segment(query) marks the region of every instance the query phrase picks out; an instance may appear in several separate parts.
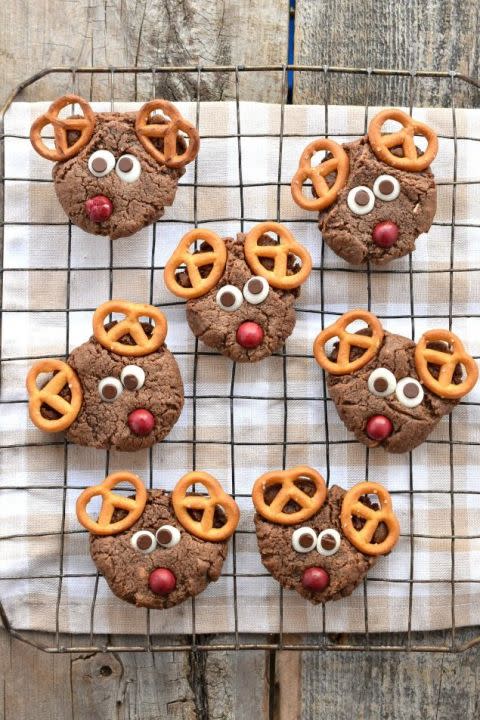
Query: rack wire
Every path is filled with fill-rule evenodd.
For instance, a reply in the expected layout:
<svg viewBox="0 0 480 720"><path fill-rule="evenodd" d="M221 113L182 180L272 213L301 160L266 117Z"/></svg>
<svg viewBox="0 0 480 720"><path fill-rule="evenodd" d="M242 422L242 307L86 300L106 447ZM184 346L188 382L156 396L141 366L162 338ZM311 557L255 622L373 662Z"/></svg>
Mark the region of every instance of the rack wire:
<svg viewBox="0 0 480 720"><path fill-rule="evenodd" d="M237 572L235 537L231 546L233 591L235 631L227 639L201 635L196 630L194 598L191 605L192 633L179 642L178 637L153 635L150 630L150 614L147 610L146 634L130 644L116 644L111 637L99 638L95 632L94 615L99 579L97 572L91 604L91 622L87 642L80 646L74 639L67 643L59 625L59 612L65 573L65 539L70 531L65 528L66 495L68 486L69 445L67 441L43 444L56 444L63 448L62 521L59 530L61 551L58 572L52 576L58 583L55 626L51 642L39 642L34 636L13 626L0 599L0 617L5 628L12 636L50 653L64 652L246 650L367 650L460 652L480 643L480 635L473 629L467 639L457 633L455 613L455 587L461 581L455 578L455 542L461 538L455 532L454 514L456 491L454 485L454 446L463 442L453 438L451 415L448 420L448 439L426 442L448 444L450 472L449 487L450 505L451 627L443 633L419 633L412 630L413 586L413 561L416 535L412 532L414 513L413 455L409 453L410 578L396 581L407 583L409 594L408 630L404 633L392 635L390 641L377 642L369 630L367 584L365 580L363 596L365 624L364 633L344 639L326 633L325 609L319 611L322 616L322 631L299 639L283 632L283 590L279 588L279 629L275 635L245 635L239 630L237 584L243 576ZM237 222L243 231L246 222L261 221L265 219L245 217L244 189L261 185L243 182L241 138L260 136L242 133L240 108L241 78L246 73L266 73L279 84L281 100L279 133L263 136L277 137L279 144L277 182L262 184L277 186L276 220L293 224L299 220L281 216L281 188L289 184L282 181L282 157L285 138L293 136L284 131L285 106L289 99L288 80L297 73L314 73L321 80L325 128L328 135L331 80L335 77L354 74L361 78L365 88L365 132L373 80L399 80L408 86L408 104L411 111L415 101L418 83L424 80L434 83L447 82L450 88L453 134L440 136L454 144L454 170L452 182L443 183L452 187L451 223L436 223L450 228L450 264L445 270L415 269L411 256L407 270L412 338L415 332L415 320L434 316L415 313L414 292L414 276L430 272L449 272L449 328L457 317L480 317L455 313L453 297L454 273L480 270L476 268L454 269L455 231L462 224L456 222L456 191L459 184L472 181L457 181L457 142L461 139L480 139L461 137L456 130L456 94L460 85L465 84L475 92L480 91L480 82L455 72L391 70L384 69L288 65L272 66L163 67L145 68L59 67L46 69L25 81L11 93L1 111L2 118L10 105L26 88L53 74L64 75L71 91L76 91L80 76L108 78L110 107L115 106L115 79L117 75L150 78L151 96L155 97L160 77L170 73L188 73L196 78L196 118L198 123L202 99L202 79L205 73L216 73L232 80L236 107L236 132L224 137L237 141L239 182L229 186L239 191L240 216L222 219ZM236 393L236 366L233 362L228 394L201 394L202 398L225 400L229 402L230 440L209 441L228 446L232 471L232 494L238 498L246 496L236 492L235 455L238 447L245 444L235 438L235 404L237 400L261 400L255 396ZM180 354L191 356L193 367L193 391L187 398L192 402L192 436L190 441L192 468L197 468L197 446L210 442L197 437L197 405L198 361L204 353L196 341L193 353L185 352ZM288 447L300 443L288 439L289 393L287 379L287 363L292 356L284 349L279 355L282 363L283 391L276 399L283 403L283 439L273 443L280 446L282 454L282 466L286 467ZM330 450L335 444L347 445L354 440L334 440L329 436L328 394L324 378L322 393L297 399L322 403L326 439L318 441L325 449L327 480L330 476ZM66 227L68 235L67 266L57 268L67 273L67 295L65 307L36 309L37 312L64 312L67 319L65 355L69 350L69 335L72 225L67 221L53 224ZM314 272L319 273L321 287L320 308L314 311L297 307L297 312L317 312L323 328L325 314L333 314L327 307L324 288L330 270L322 248L320 265L314 266ZM369 268L365 270L353 268L341 268L346 273L365 273L369 309L372 301L372 277L377 273L397 274L405 270ZM153 303L154 273L164 268L155 264L157 229L154 225L151 255L149 300ZM198 224L198 188L203 187L198 181L198 166L195 162L193 189L193 221ZM93 268L109 272L110 298L113 290L113 252L111 243L107 265ZM13 360L34 360L30 357L0 357L1 368ZM5 135L2 128L2 192L6 179L3 169ZM21 488L3 480L0 492ZM18 271L24 268L2 268L1 282L5 273ZM260 446L273 444L254 439L249 445ZM369 453L367 448L365 466L366 479L369 472ZM121 265L123 270L139 270L145 267ZM152 450L150 450L150 487L152 487ZM2 201L2 234L8 223L4 218ZM7 446L20 449L28 445L19 443ZM471 442L470 446L478 452L479 443ZM299 131L294 137L312 137ZM29 272L47 270L52 268L33 268ZM108 452L105 470L109 470ZM464 404L479 405L465 400ZM314 216L308 222L317 223ZM293 357L313 357L297 354Z"/></svg>

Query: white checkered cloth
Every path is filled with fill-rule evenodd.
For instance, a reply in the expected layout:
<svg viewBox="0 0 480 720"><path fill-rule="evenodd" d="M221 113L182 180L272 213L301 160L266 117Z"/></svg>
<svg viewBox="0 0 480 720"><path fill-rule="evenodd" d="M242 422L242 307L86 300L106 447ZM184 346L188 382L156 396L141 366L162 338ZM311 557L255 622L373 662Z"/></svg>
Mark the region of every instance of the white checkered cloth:
<svg viewBox="0 0 480 720"><path fill-rule="evenodd" d="M452 450L449 445L449 419L444 417L428 442L409 455L392 456L379 449L368 452L344 429L330 400L324 404L322 372L312 358L312 343L322 324L322 278L326 325L347 308L368 306L367 274L354 271L325 247L323 274L315 269L301 293L295 331L286 344L287 357L285 387L282 356L236 367L233 385L231 360L212 353L199 355L196 386L196 466L216 476L231 492L233 477L242 515L236 542L237 627L235 623L232 546L220 581L211 584L195 602L196 632L333 632L365 632L365 604L369 631L407 631L411 592L411 630L444 628L452 625L452 578L454 583L454 614L457 627L480 622L480 506L478 460L480 386L454 411L451 424ZM62 443L62 437L43 434L28 419L24 379L31 362L23 357L66 356L67 314L61 310L70 304L69 349L76 347L91 335L91 310L109 297L109 252L113 254L113 296L149 302L152 227L115 242L71 228L70 286L66 270L68 263L69 228L51 183L51 164L34 153L27 136L31 123L49 103L15 103L5 117L5 228L2 358L2 445L13 446L1 453L0 554L0 597L13 627L51 631L57 628L62 632L86 632L94 603L94 633L144 633L147 613L117 599L100 577L95 601L95 567L89 555L87 535L77 522L73 506L81 488L99 482L105 477L106 452ZM319 469L333 483L348 488L365 478L367 456L369 479L383 483L392 492L403 535L392 555L378 560L367 581L348 598L326 605L324 627L322 606L314 607L292 591L283 592L283 626L280 619L281 590L261 565L253 529L250 491L257 476L282 465L284 425L284 386L287 396L286 467L305 462ZM477 180L476 184L458 184L455 192L454 274L451 269L452 185L455 170L452 110L415 110L413 114L444 134L433 168L438 182L438 211L430 234L419 238L412 260L414 329L416 339L429 327L448 327L449 293L453 293L453 331L466 340L470 353L480 356L479 320L467 316L478 312L480 295L480 230L469 225L480 222L480 110L457 110L456 119L458 139L457 180ZM221 186L198 188L197 221L224 236L240 231L241 200L235 103L201 103L200 132L204 137L198 161L198 183ZM280 106L240 103L241 135L273 133L278 137L241 137L245 229L264 219L276 219ZM187 399L180 419L165 443L153 447L153 466L149 468L149 452L110 454L109 470L126 469L137 472L156 487L170 489L192 466L192 399ZM412 335L409 260L406 256L371 277L371 310L383 318L386 329ZM325 132L323 106L286 106L281 178L288 183L305 144ZM193 166L188 167L174 203L156 229L155 266L161 267L194 220ZM169 325L167 344L177 355L188 397L194 393L192 354L196 343L187 325L182 304L165 307ZM288 185L281 189L280 217L312 254L316 269L321 265L322 242L312 215L293 204ZM336 140L364 132L364 108L329 107L329 132ZM192 603L150 614L151 632L192 632ZM175 300L164 287L161 269L154 272L153 303L171 303ZM177 103L183 114L195 122L195 103ZM117 103L115 110L135 109L138 105ZM62 562L62 507L66 507ZM230 389L233 393L233 429L230 422ZM94 104L96 110L109 110L109 104ZM456 537L452 567L452 529Z"/></svg>

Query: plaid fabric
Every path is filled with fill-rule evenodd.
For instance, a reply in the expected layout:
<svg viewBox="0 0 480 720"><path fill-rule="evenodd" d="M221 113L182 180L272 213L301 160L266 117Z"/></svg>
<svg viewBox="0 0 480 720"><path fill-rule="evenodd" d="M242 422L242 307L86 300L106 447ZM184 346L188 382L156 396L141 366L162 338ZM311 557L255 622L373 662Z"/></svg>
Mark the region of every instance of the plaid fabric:
<svg viewBox="0 0 480 720"><path fill-rule="evenodd" d="M113 241L88 235L68 224L52 188L50 163L33 153L28 138L29 125L49 104L15 103L5 117L5 243L4 258L1 413L0 598L14 628L68 632L145 633L148 613L117 600L97 573L88 553L87 536L76 520L73 506L81 488L102 481L106 468L134 470L153 486L171 489L179 477L194 466L214 474L237 499L243 516L221 578L192 603L149 615L151 632L214 632L401 631L478 624L480 592L480 497L478 493L479 386L412 456L389 456L381 450L369 452L346 431L324 389L323 373L312 359L312 342L321 327L352 306L370 307L390 330L418 338L426 328L449 326L467 341L470 352L479 357L478 311L480 295L479 110L456 111L457 152L455 157L452 110L414 110L414 115L435 127L440 135L440 152L434 163L439 197L437 216L429 235L418 239L416 253L372 274L352 269L321 243L314 216L293 205L287 184L280 186L280 218L311 251L315 268L298 301L297 325L282 354L251 366L234 364L200 345L198 355L181 305L163 286L162 267L181 236L196 222L227 236L240 230L243 206L244 228L277 215L278 176L288 184L303 146L326 131L324 106L286 106L281 144L281 107L241 102L238 120L235 103L201 103L199 118L202 146L197 165L198 187L194 189L194 168L190 166L180 185L175 203L160 223L129 238ZM33 357L62 356L90 336L92 310L111 295L155 303L164 308L169 321L168 345L176 355L185 383L185 411L166 441L149 452L118 454L64 444L62 437L42 434L28 420L24 379ZM250 490L259 474L283 465L306 463L318 468L329 482L348 488L367 477L384 484L392 492L403 535L393 554L378 561L367 582L346 599L315 608L291 591L282 592L261 565L253 529ZM364 108L329 107L328 131L336 140L364 133ZM177 103L183 113L195 122L196 105ZM116 110L138 107L117 103ZM95 110L109 109L109 104L96 104Z"/></svg>

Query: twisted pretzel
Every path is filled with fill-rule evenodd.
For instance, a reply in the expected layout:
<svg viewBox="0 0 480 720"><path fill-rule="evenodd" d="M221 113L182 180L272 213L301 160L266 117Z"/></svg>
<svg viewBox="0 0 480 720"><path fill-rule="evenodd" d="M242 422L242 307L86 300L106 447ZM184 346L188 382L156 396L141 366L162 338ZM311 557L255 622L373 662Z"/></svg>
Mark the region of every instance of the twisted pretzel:
<svg viewBox="0 0 480 720"><path fill-rule="evenodd" d="M82 389L77 374L67 363L56 359L47 359L36 363L29 371L26 380L26 385L29 396L29 412L32 422L40 429L47 432L55 432L62 431L70 427L77 417L81 408L83 397ZM47 405L59 413L62 417L51 420L42 416L41 411L42 404ZM51 372L57 373L40 389L37 385L37 379L40 374ZM65 386L69 387L71 394L70 402L60 396L60 392Z"/></svg>
<svg viewBox="0 0 480 720"><path fill-rule="evenodd" d="M252 499L257 512L265 519L277 524L286 525L293 525L306 520L313 516L321 507L325 501L327 495L327 491L324 479L315 469L302 465L289 470L268 472L257 479L252 489ZM312 498L294 483L304 478L314 482L315 492ZM281 484L281 488L270 504L265 502L265 492L269 487ZM302 508L292 513L284 513L284 508L292 499Z"/></svg>
<svg viewBox="0 0 480 720"><path fill-rule="evenodd" d="M180 297L191 299L204 295L217 284L224 271L227 259L227 251L224 241L212 230L197 228L184 235L179 244L165 266L164 275L165 284L172 293ZM176 271L184 265L191 284L190 288L182 287L177 279ZM202 251L191 253L188 248L197 240L202 240L209 244L212 250ZM212 269L207 277L202 277L198 268L212 264Z"/></svg>
<svg viewBox="0 0 480 720"><path fill-rule="evenodd" d="M346 185L349 172L349 160L346 152L341 145L327 138L320 138L309 144L304 150L299 161L299 166L291 182L291 193L296 204L307 210L323 210L334 203L341 189ZM314 167L310 164L314 154L324 150L331 153L332 157ZM303 186L307 178L311 181L317 197L308 199L303 195ZM336 172L337 176L333 184L329 186L325 178L332 172Z"/></svg>
<svg viewBox="0 0 480 720"><path fill-rule="evenodd" d="M150 155L160 163L172 168L181 168L190 162L197 156L199 148L199 134L196 128L183 117L173 104L163 99L157 99L144 104L137 114L135 124L135 131L138 138ZM158 108L171 119L168 123L147 123L151 115ZM180 131L184 132L189 137L189 142L185 152L177 154L177 144ZM163 152L157 148L150 138L163 138Z"/></svg>
<svg viewBox="0 0 480 720"><path fill-rule="evenodd" d="M384 332L380 322L377 317L368 311L359 309L346 312L333 324L321 331L315 340L313 350L316 361L323 369L334 375L343 375L352 373L366 365L378 352L384 336ZM363 320L372 331L372 336L346 332L347 326L355 320ZM328 341L335 337L339 338L338 352L336 361L329 359L325 352L325 346ZM350 362L350 347L357 347L365 350L362 356Z"/></svg>
<svg viewBox="0 0 480 720"><path fill-rule="evenodd" d="M211 542L227 540L234 532L238 524L239 518L239 509L233 498L226 493L215 478L205 472L194 471L185 475L179 480L172 493L172 502L176 517L187 531L198 538ZM220 506L225 513L226 523L220 528L214 528L215 506ZM209 492L209 496L203 496L186 493L187 487L197 483L203 485ZM189 514L188 510L203 510L202 518L198 521Z"/></svg>
<svg viewBox="0 0 480 720"><path fill-rule="evenodd" d="M371 120L368 131L368 136L370 145L377 158L383 161L390 166L402 170L418 172L426 169L434 159L438 150L438 140L435 131L424 123L415 120L401 110L392 108L383 110ZM403 126L401 130L394 133L382 135L381 131L383 124L388 120L395 120ZM415 144L415 135L426 137L428 144L425 153L419 156ZM392 153L390 149L399 146L403 147L403 157L399 157Z"/></svg>
<svg viewBox="0 0 480 720"><path fill-rule="evenodd" d="M284 226L276 222L263 222L253 227L246 236L244 243L244 251L247 262L252 272L265 278L272 287L283 289L293 289L299 287L306 279L311 272L312 262L310 254L293 236ZM301 259L302 265L300 271L292 275L288 275L288 257L291 253ZM269 232L273 232L279 236L279 243L275 245L259 245L258 241L262 235ZM272 259L274 264L273 270L267 270L260 261L260 257Z"/></svg>
<svg viewBox="0 0 480 720"><path fill-rule="evenodd" d="M466 351L460 339L450 331L439 329L427 331L422 336L415 349L415 364L418 375L424 385L431 391L442 398L453 399L458 399L469 393L476 383L478 378L478 369L475 361ZM458 384L452 382L457 364L463 365L467 373L466 379ZM427 347L430 342L444 342L451 346L453 352L451 353ZM428 363L440 367L439 376L437 380L429 370Z"/></svg>
<svg viewBox="0 0 480 720"><path fill-rule="evenodd" d="M94 534L103 536L116 534L128 529L137 521L142 514L147 501L147 491L141 479L135 474L125 471L121 471L109 475L101 484L87 488L79 496L76 503L76 512L79 522L88 530ZM98 518L96 522L87 514L87 506L91 499L99 494L102 498L102 504ZM129 482L135 487L136 494L134 499L113 493L112 489L123 482ZM111 522L115 509L121 509L127 511L127 515L119 521Z"/></svg>
<svg viewBox="0 0 480 720"><path fill-rule="evenodd" d="M157 350L164 342L167 331L167 322L165 316L159 309L147 304L140 304L119 300L111 300L99 306L93 316L93 327L94 335L100 344L108 350L122 356L133 357L145 356ZM125 319L117 323L107 331L104 325L104 320L109 314L115 312L125 314ZM154 330L149 338L138 318L147 317L155 321ZM135 340L136 345L128 345L120 342L121 338L128 334Z"/></svg>
<svg viewBox="0 0 480 720"><path fill-rule="evenodd" d="M391 498L388 492L382 485L372 482L360 482L346 493L342 505L340 518L343 533L354 546L361 552L367 555L375 556L389 553L399 539L400 527L393 510ZM379 498L380 510L375 510L360 502L360 496L374 494ZM388 533L384 541L380 543L371 542L378 527L382 522L386 525ZM361 518L366 521L364 525L360 530L356 530L353 524L353 517Z"/></svg>
<svg viewBox="0 0 480 720"><path fill-rule="evenodd" d="M69 94L59 98L51 104L47 112L35 120L30 131L30 141L35 150L43 157L52 161L61 161L66 160L74 156L88 143L92 136L95 124L95 115L88 102L77 95ZM79 104L85 117L71 117L64 119L59 118L60 111L66 107L75 104ZM54 133L54 139L55 149L47 147L41 136L41 131L48 125L52 125ZM70 130L80 132L80 137L69 147L68 140L67 135Z"/></svg>

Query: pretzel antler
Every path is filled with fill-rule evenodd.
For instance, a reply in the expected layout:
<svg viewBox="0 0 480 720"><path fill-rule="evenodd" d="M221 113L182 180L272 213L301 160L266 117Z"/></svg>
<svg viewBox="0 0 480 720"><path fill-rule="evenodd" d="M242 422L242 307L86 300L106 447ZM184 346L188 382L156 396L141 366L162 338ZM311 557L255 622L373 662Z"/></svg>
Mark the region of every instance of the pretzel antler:
<svg viewBox="0 0 480 720"><path fill-rule="evenodd" d="M56 359L46 359L35 364L30 370L26 379L26 385L29 396L29 412L32 422L40 429L47 432L56 432L65 430L70 427L77 417L80 411L83 399L83 393L77 374L67 363ZM49 406L61 415L56 419L49 419L43 416L41 412L42 405ZM40 389L37 384L37 378L41 373L55 373L51 379ZM59 394L65 386L70 389L71 396L70 403Z"/></svg>
<svg viewBox="0 0 480 720"><path fill-rule="evenodd" d="M384 332L380 322L377 317L368 311L359 309L350 311L342 315L336 322L319 333L314 343L313 351L316 360L323 369L334 375L343 375L352 373L358 370L368 363L378 352L384 336ZM347 332L346 327L356 320L363 320L373 332L371 336L355 333ZM328 341L335 337L339 338L337 357L336 361L326 357L325 346ZM366 350L357 360L350 361L350 347L356 347Z"/></svg>
<svg viewBox="0 0 480 720"><path fill-rule="evenodd" d="M320 138L309 144L304 150L299 161L299 166L291 182L291 193L296 204L307 210L323 210L334 203L341 189L346 185L349 172L349 161L347 153L338 143L326 138ZM312 157L319 151L327 151L333 156L315 166L311 164ZM317 197L308 199L303 195L303 186L307 178L311 181ZM333 184L329 186L325 177L335 172L337 174Z"/></svg>
<svg viewBox="0 0 480 720"><path fill-rule="evenodd" d="M76 511L79 522L92 533L103 536L116 534L130 528L139 518L142 514L147 501L147 491L141 479L133 473L125 471L121 471L109 475L101 484L85 489L78 498L76 504ZM87 505L94 496L102 496L102 504L97 522L91 519L87 512ZM136 491L135 498L131 498L111 492L113 488L125 481L133 485ZM127 516L113 523L112 518L116 509L126 510Z"/></svg>
<svg viewBox="0 0 480 720"><path fill-rule="evenodd" d="M402 170L418 172L426 169L434 159L438 151L438 140L435 131L427 125L414 119L399 109L390 108L380 112L371 120L368 131L368 136L370 145L377 158L383 161L390 166ZM398 122L403 126L400 131L389 134L382 134L382 125L390 119ZM415 135L426 137L428 144L424 154L419 156L415 144ZM391 152L391 148L403 147L403 157L399 157Z"/></svg>
<svg viewBox="0 0 480 720"><path fill-rule="evenodd" d="M257 512L263 517L273 523L284 525L293 525L306 520L313 516L325 502L327 491L324 479L317 471L310 467L303 465L289 470L268 472L257 479L252 490L252 499ZM315 485L314 495L310 496L295 484L303 479L310 481ZM265 493L271 486L280 486L280 490L269 505L266 501ZM301 509L288 514L284 509L290 501L295 501Z"/></svg>
<svg viewBox="0 0 480 720"><path fill-rule="evenodd" d="M344 534L352 544L361 552L367 555L374 556L389 553L398 540L400 533L400 527L393 510L391 498L387 490L380 484L373 482L361 482L348 491L343 500L340 517L342 530ZM380 509L376 510L366 505L360 501L361 496L375 494L378 498L380 505ZM384 523L387 528L387 535L383 541L379 543L372 542L375 533L380 523ZM353 521L354 517L365 520L363 527L358 531L354 526Z"/></svg>
<svg viewBox="0 0 480 720"><path fill-rule="evenodd" d="M200 297L216 286L225 269L227 258L227 253L225 242L215 233L209 229L196 228L185 234L165 266L164 275L165 284L173 294L188 299ZM191 284L190 288L183 287L177 280L177 271L184 266ZM200 251L192 253L189 249L191 245L198 241L204 241L210 246L211 250ZM202 277L199 268L212 265L210 272L207 277Z"/></svg>
<svg viewBox="0 0 480 720"><path fill-rule="evenodd" d="M111 300L99 306L96 310L93 317L93 327L94 335L100 344L108 350L122 356L137 357L153 353L164 343L167 331L167 322L163 313L157 308L151 305L133 303L121 300ZM105 318L112 313L121 313L125 315L125 319L114 325L107 331L104 325ZM148 317L155 322L152 334L148 337L140 321L140 317ZM135 342L134 346L119 342L124 335L130 335Z"/></svg>
<svg viewBox="0 0 480 720"><path fill-rule="evenodd" d="M253 227L246 236L244 243L244 251L247 262L252 272L265 278L272 287L289 290L299 287L307 278L311 271L312 261L309 252L299 243L295 239L286 227L276 222L263 222ZM298 273L288 274L288 258L290 254L300 258L302 265ZM258 242L261 236L271 231L279 236L279 242L274 245L262 245ZM273 260L273 270L268 270L262 263L259 258L268 258Z"/></svg>
<svg viewBox="0 0 480 720"><path fill-rule="evenodd" d="M173 104L163 99L156 99L144 104L136 115L135 130L138 138L149 154L160 163L172 168L181 168L190 162L197 156L200 142L198 130L183 117ZM156 110L160 110L171 119L165 123L148 123L149 118ZM188 146L183 153L178 154L177 145L181 130L189 137ZM163 139L163 151L159 150L152 141L152 139Z"/></svg>
<svg viewBox="0 0 480 720"><path fill-rule="evenodd" d="M89 141L92 137L95 125L95 114L87 101L77 95L69 94L59 98L51 104L48 111L35 120L30 131L30 138L33 148L43 157L52 161L63 161L75 156ZM59 118L60 111L66 107L77 103L83 111L84 117L70 117L63 119ZM41 131L48 125L53 125L55 149L47 146L41 136ZM72 145L68 145L68 131L78 131L81 135Z"/></svg>
<svg viewBox="0 0 480 720"><path fill-rule="evenodd" d="M460 339L454 334L447 330L438 329L428 331L422 336L415 349L415 364L418 375L422 382L430 391L443 398L450 400L459 399L468 393L476 384L478 377L478 368L476 362L466 351ZM465 380L457 384L453 380L457 365L463 365L467 374ZM444 342L452 349L452 353L428 347L429 343ZM429 364L440 367L438 379L434 377L429 368Z"/></svg>

